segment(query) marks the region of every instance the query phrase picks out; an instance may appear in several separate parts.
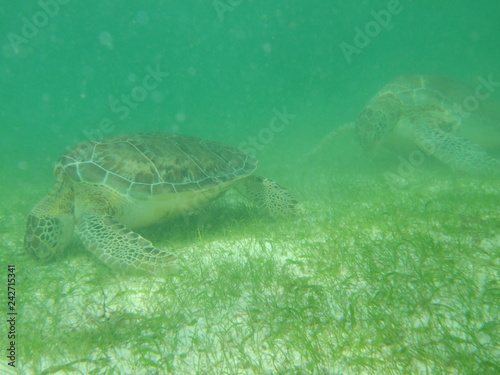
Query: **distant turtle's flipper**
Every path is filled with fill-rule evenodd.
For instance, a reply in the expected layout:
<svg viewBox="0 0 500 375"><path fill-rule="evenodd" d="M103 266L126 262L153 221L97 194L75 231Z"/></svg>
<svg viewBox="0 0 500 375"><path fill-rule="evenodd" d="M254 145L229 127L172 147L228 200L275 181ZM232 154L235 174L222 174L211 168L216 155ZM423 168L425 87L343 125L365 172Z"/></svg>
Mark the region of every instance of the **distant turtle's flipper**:
<svg viewBox="0 0 500 375"><path fill-rule="evenodd" d="M421 122L415 125L416 142L424 151L450 166L453 169L471 173L489 174L500 175L500 160L494 158L489 155L476 144L456 135L447 132L441 129L427 125Z"/></svg>
<svg viewBox="0 0 500 375"><path fill-rule="evenodd" d="M119 270L143 270L158 274L161 274L173 269L176 259L173 254L157 249L147 240L138 234L132 231L120 223L110 216L88 215L87 213L80 221L77 226L77 232L86 248L96 255L98 258L111 268Z"/></svg>
<svg viewBox="0 0 500 375"><path fill-rule="evenodd" d="M333 143L344 136L350 133L354 134L355 127L355 123L351 122L352 123L347 123L337 127L324 137L310 152L305 155L305 161L314 156L318 153L321 152L327 148Z"/></svg>
<svg viewBox="0 0 500 375"><path fill-rule="evenodd" d="M249 176L236 185L235 186L236 190L239 192L253 203L266 211L273 216L278 216L294 214L296 211L297 202L291 194L286 189L270 179L256 176Z"/></svg>

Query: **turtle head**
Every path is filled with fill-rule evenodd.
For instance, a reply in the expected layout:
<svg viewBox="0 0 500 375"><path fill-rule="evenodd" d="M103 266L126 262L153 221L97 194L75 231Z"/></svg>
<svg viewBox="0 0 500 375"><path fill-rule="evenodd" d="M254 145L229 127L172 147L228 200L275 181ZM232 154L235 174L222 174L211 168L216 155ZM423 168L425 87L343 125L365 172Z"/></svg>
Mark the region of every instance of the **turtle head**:
<svg viewBox="0 0 500 375"><path fill-rule="evenodd" d="M397 124L400 118L401 104L393 95L386 94L379 97L373 102L372 102L361 111L355 123L355 129L356 137L361 146L367 151L374 151L380 146L385 136L391 132Z"/></svg>
<svg viewBox="0 0 500 375"><path fill-rule="evenodd" d="M74 225L72 216L66 215L57 217L43 216L36 215L32 212L28 217L24 241L24 245L25 251L39 260L46 260L62 253L69 244L72 238Z"/></svg>
<svg viewBox="0 0 500 375"><path fill-rule="evenodd" d="M72 239L74 228L73 203L73 191L70 184L64 181L60 174L58 177L58 182L55 188L39 202L35 206L30 213L28 217L24 241L24 245L25 251L40 260L46 260L62 253L64 249L68 246Z"/></svg>

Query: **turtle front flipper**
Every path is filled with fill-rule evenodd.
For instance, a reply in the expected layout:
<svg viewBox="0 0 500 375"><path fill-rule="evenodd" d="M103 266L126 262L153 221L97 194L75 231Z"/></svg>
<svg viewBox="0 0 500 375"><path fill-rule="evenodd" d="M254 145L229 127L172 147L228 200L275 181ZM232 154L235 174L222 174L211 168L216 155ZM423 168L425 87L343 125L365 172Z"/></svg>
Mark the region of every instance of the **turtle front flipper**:
<svg viewBox="0 0 500 375"><path fill-rule="evenodd" d="M63 180L58 174L58 182L53 190L37 203L30 213L28 217L24 239L24 248L26 252L39 260L47 260L57 256L61 255L71 242L73 235L74 226L73 211L73 191L70 185Z"/></svg>
<svg viewBox="0 0 500 375"><path fill-rule="evenodd" d="M27 253L39 260L48 260L55 256L61 255L65 249L70 244L73 233L73 216L69 215L63 215L55 216L42 214L34 210L28 217L24 239L24 248Z"/></svg>
<svg viewBox="0 0 500 375"><path fill-rule="evenodd" d="M172 254L155 248L152 243L120 223L110 216L105 216L86 214L81 219L77 225L76 230L86 248L94 254L102 261L111 268L122 271L137 270L142 270L157 274L161 274L170 271L174 268L176 257Z"/></svg>
<svg viewBox="0 0 500 375"><path fill-rule="evenodd" d="M296 212L296 208L297 202L291 194L286 189L275 182L267 178L255 176L249 176L234 186L238 192L239 192L253 203L266 211L272 216L281 216L293 214Z"/></svg>
<svg viewBox="0 0 500 375"><path fill-rule="evenodd" d="M427 125L424 121L416 123L415 127L416 143L420 147L427 153L435 157L455 170L463 171L469 173L474 173L500 175L500 160L494 158L489 155L476 144L456 135L450 133L438 128Z"/></svg>

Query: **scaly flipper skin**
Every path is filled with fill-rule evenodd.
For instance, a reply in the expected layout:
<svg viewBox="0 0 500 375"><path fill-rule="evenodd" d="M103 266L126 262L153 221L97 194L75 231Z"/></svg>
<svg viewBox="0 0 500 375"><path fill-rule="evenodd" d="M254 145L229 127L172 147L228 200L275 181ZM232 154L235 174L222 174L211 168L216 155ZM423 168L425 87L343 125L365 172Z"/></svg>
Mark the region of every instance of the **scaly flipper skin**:
<svg viewBox="0 0 500 375"><path fill-rule="evenodd" d="M415 124L416 143L426 152L451 167L452 169L469 173L475 173L495 175L500 175L500 161L490 156L476 144L456 135L446 132L439 128L428 126L424 121L420 121Z"/></svg>
<svg viewBox="0 0 500 375"><path fill-rule="evenodd" d="M61 255L72 239L74 227L73 206L73 191L70 185L62 180L62 176L58 175L58 182L53 190L34 206L28 217L24 241L24 245L25 251L39 260L46 260L56 256Z"/></svg>
<svg viewBox="0 0 500 375"><path fill-rule="evenodd" d="M121 224L110 216L104 216L87 214L83 216L77 225L76 231L86 248L112 269L126 271L142 270L157 274L163 274L167 271L171 271L175 267L176 258L173 254L160 250L154 247L151 242Z"/></svg>
<svg viewBox="0 0 500 375"><path fill-rule="evenodd" d="M236 190L257 206L261 208L274 217L290 215L296 213L296 208L297 202L291 194L286 189L270 179L257 176L249 176L235 186Z"/></svg>

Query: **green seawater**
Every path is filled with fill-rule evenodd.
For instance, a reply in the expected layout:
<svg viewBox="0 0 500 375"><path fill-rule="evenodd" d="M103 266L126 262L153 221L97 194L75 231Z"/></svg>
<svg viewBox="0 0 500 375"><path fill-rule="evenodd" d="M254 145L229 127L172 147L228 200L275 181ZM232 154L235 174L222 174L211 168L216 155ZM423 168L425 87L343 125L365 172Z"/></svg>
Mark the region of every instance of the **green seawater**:
<svg viewBox="0 0 500 375"><path fill-rule="evenodd" d="M471 133L494 158L500 156L500 63L500 1L363 0L275 0L104 1L42 0L2 3L0 11L0 189L1 373L33 374L500 374L500 182L496 176L459 172L413 148L366 153L351 133L325 143L333 129L353 121L376 92L397 76L414 74L446 76L472 87L460 103L476 114L476 101L497 131L473 128ZM52 262L38 262L23 251L23 238L27 213L54 185L53 168L62 154L79 143L134 132L169 132L201 137L241 148L259 158L258 173L286 186L300 203L295 217L270 218L232 192L191 215L139 231L158 247L176 253L180 261L174 275L120 275L109 269L75 240L65 254ZM16 294L8 294L8 279Z"/></svg>

